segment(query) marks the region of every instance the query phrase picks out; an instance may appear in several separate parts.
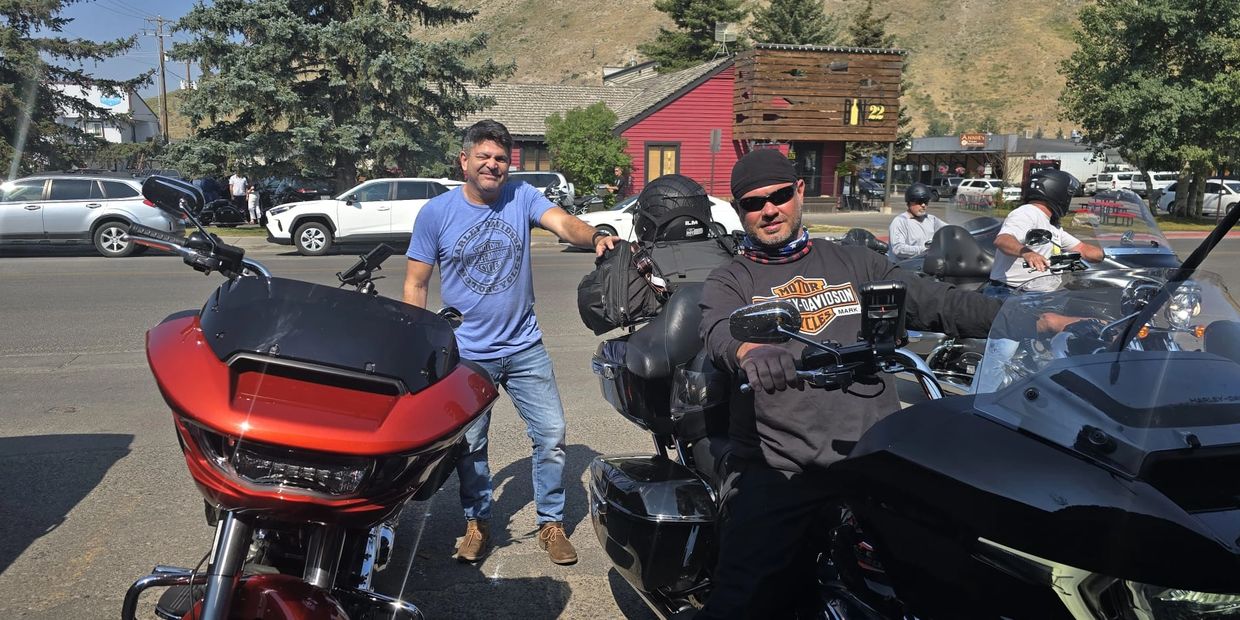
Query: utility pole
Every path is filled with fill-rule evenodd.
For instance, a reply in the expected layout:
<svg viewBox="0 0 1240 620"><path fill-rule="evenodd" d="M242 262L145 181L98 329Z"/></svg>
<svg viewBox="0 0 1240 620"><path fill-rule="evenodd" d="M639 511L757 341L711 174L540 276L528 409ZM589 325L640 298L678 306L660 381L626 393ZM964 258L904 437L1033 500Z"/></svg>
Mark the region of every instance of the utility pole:
<svg viewBox="0 0 1240 620"><path fill-rule="evenodd" d="M156 30L152 33L148 31L144 34L156 37L158 41L159 55L159 78L161 94L161 128L164 144L170 143L165 63L164 43L163 38L170 35L164 33L164 24L169 21L160 15L155 18L148 18L144 21L156 23Z"/></svg>
<svg viewBox="0 0 1240 620"><path fill-rule="evenodd" d="M186 64L186 77L185 75L186 84L185 89L192 89L193 85L191 71L191 60L187 58L185 62Z"/></svg>

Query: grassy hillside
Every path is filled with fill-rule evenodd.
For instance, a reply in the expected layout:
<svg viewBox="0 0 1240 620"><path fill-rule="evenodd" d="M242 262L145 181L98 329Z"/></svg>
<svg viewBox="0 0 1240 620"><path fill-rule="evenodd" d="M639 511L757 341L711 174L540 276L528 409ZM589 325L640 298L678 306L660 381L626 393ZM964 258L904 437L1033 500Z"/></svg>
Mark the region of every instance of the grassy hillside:
<svg viewBox="0 0 1240 620"><path fill-rule="evenodd" d="M1082 0L1051 0L1017 3L1006 0L875 0L876 14L891 13L887 29L909 53L905 105L910 109L915 135L921 136L933 118L945 119L957 132L975 129L990 117L1002 133L1042 129L1049 138L1060 128L1067 134L1073 125L1058 119L1058 96L1065 83L1056 68L1074 49L1071 36ZM653 8L653 0L611 0L604 2L577 0L458 0L458 5L479 12L473 22L414 36L453 36L482 31L489 33L489 53L498 61L516 63L516 73L508 82L600 84L603 66L619 66L643 60L637 52L637 44L653 39L660 26L671 27L667 17ZM824 0L827 11L848 22L865 0ZM173 139L187 136L187 122L176 113L177 92L169 95ZM157 96L147 103L158 111Z"/></svg>

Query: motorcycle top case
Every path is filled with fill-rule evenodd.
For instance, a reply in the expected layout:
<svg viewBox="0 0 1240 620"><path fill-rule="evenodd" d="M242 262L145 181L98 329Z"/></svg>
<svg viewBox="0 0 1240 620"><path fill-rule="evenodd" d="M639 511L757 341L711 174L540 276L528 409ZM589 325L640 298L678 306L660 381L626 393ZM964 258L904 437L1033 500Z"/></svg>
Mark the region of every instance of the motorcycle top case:
<svg viewBox="0 0 1240 620"><path fill-rule="evenodd" d="M600 543L617 569L633 587L643 592L661 591L665 593L683 592L701 584L716 558L715 505L707 485L685 466L661 456L600 456L591 463L589 488L591 518Z"/></svg>

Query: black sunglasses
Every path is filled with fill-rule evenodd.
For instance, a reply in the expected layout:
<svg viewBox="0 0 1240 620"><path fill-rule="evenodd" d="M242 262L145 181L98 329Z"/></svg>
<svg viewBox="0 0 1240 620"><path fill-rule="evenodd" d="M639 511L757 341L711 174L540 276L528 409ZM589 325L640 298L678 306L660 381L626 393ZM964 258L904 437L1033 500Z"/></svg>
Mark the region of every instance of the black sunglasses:
<svg viewBox="0 0 1240 620"><path fill-rule="evenodd" d="M736 203L738 208L746 212L754 212L762 210L768 202L774 205L781 205L790 201L795 194L798 185L795 183L764 196L753 196L739 199Z"/></svg>

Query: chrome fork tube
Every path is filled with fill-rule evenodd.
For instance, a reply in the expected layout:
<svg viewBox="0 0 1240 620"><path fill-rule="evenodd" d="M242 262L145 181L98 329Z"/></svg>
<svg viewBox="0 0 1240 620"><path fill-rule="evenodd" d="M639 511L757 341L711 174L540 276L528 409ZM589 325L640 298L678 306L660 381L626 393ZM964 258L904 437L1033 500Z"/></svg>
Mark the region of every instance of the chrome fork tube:
<svg viewBox="0 0 1240 620"><path fill-rule="evenodd" d="M213 554L208 570L205 594L201 616L203 620L223 620L228 617L231 600L236 580L246 557L250 544L251 527L239 520L232 512L225 512L217 527Z"/></svg>
<svg viewBox="0 0 1240 620"><path fill-rule="evenodd" d="M344 540L344 529L334 526L321 526L314 529L307 547L303 580L310 584L329 591L332 587L343 548Z"/></svg>

